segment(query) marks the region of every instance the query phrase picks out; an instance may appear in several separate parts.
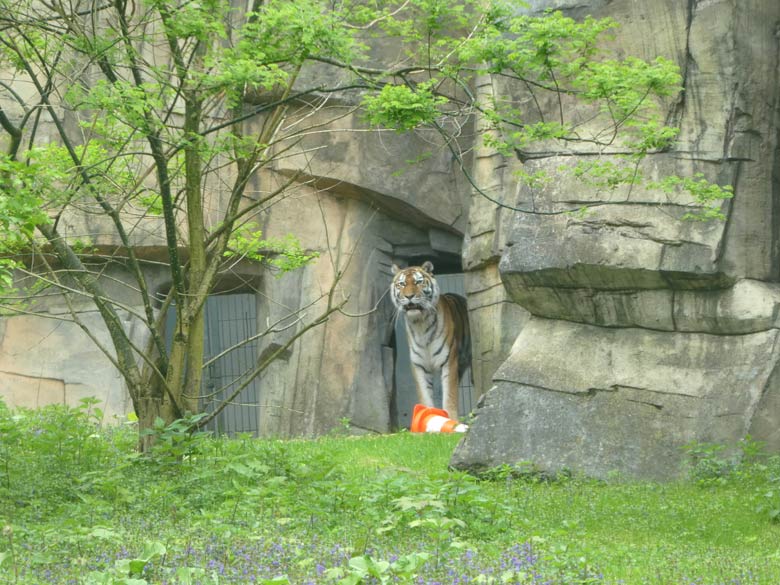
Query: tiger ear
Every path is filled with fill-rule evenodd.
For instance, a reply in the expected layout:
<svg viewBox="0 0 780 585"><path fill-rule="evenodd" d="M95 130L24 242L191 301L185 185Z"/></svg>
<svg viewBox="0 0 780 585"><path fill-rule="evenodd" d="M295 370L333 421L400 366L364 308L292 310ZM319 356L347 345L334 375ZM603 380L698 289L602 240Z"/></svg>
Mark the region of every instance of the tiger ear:
<svg viewBox="0 0 780 585"><path fill-rule="evenodd" d="M391 267L391 271L393 275L397 274L401 270L399 266L397 264L393 263Z"/></svg>
<svg viewBox="0 0 780 585"><path fill-rule="evenodd" d="M422 264L421 268L430 274L432 274L434 269L434 265L430 261L426 261Z"/></svg>

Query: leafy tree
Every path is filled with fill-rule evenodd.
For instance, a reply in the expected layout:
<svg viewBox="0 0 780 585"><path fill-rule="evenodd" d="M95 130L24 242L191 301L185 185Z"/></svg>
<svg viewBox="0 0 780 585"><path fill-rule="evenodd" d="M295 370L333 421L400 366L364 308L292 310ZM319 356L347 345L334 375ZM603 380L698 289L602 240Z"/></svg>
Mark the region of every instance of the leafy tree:
<svg viewBox="0 0 780 585"><path fill-rule="evenodd" d="M528 144L546 140L587 143L603 150L618 143L632 151L625 167L604 165L574 170L617 185L637 181L636 164L646 154L670 148L676 133L663 124L661 101L679 92L680 76L671 61L605 58L598 46L616 23L608 19L577 22L554 11L540 17L523 14L518 3L498 0L340 0L257 0L245 11L224 0L109 0L94 2L51 0L0 0L0 128L0 255L0 275L6 288L12 284L10 270L16 268L61 291L72 310L70 316L98 343L68 300L74 295L90 298L111 336L112 347L102 348L124 378L142 430L198 412L203 365L204 305L226 263L242 259L289 271L315 259L293 239L268 240L251 223L256 212L306 179L293 175L276 190L259 195L247 189L254 176L302 142L308 123L286 124L294 114L320 109L334 93L354 110L363 107L366 124L402 132L425 126L436 128L468 174L457 146L458 131L477 114L497 130L486 138L503 153L520 155ZM161 224L171 290L164 299L154 298L144 260L137 253L136 225L149 219ZM110 262L121 262L133 277L142 312L135 312L107 295L100 275ZM64 218L93 213L111 234L110 246L62 236ZM488 101L477 99L473 82L482 75L508 80L524 93L521 97L500 96ZM581 123L564 116L570 101L593 103L594 116L586 136ZM150 341L147 347L136 347L121 322L127 311L146 328ZM321 313L298 328L290 343L340 309L331 288ZM713 185L670 179L663 188L691 185L716 201L729 193ZM166 309L174 303L178 312L170 349L165 345L163 322ZM286 346L264 357L244 379L258 375ZM225 194L214 212L209 196L221 190ZM9 302L8 311L25 312L31 308ZM389 60L387 46L401 47ZM194 419L201 426L216 414Z"/></svg>

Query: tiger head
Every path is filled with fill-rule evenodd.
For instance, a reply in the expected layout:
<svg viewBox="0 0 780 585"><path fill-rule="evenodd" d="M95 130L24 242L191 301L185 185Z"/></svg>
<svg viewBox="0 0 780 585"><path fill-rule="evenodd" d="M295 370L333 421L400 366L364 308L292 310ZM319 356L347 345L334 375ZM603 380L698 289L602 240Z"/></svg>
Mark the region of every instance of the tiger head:
<svg viewBox="0 0 780 585"><path fill-rule="evenodd" d="M419 319L426 312L436 310L440 292L439 287L433 275L433 265L430 261L426 261L420 266L414 266L402 269L393 263L392 269L394 276L391 286L391 298L396 308L405 313L410 319Z"/></svg>

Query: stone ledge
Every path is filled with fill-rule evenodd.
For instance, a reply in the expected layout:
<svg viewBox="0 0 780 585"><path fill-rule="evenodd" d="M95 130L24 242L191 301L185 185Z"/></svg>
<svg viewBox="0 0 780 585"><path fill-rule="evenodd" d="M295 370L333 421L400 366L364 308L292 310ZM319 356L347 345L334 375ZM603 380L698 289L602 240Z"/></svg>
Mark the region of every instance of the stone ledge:
<svg viewBox="0 0 780 585"><path fill-rule="evenodd" d="M536 316L608 327L636 327L654 330L727 335L740 335L780 328L780 285L749 279L742 279L726 289L708 290L674 290L668 289L646 290L596 290L589 288L562 288L521 286L511 279L507 286L513 300Z"/></svg>

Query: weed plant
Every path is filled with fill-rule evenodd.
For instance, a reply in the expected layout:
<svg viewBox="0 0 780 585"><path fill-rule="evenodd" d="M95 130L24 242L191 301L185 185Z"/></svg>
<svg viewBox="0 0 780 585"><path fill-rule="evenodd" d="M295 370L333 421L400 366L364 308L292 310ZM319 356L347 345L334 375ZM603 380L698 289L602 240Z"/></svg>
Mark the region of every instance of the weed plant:
<svg viewBox="0 0 780 585"><path fill-rule="evenodd" d="M690 479L663 485L622 480L603 482L577 477L544 478L522 466L500 468L483 479L448 470L447 464L458 437L444 434L400 434L359 438L335 436L312 440L259 440L244 436L230 439L189 432L192 420L158 427L155 453L144 457L134 451L138 432L129 424L100 428L101 414L90 400L80 406L11 411L0 403L0 583L99 585L192 584L320 584L403 583L426 584L502 583L566 585L599 583L652 584L780 584L780 461L762 456L755 443L745 442L740 449L747 464L726 457L720 449L699 445L689 446Z"/></svg>

